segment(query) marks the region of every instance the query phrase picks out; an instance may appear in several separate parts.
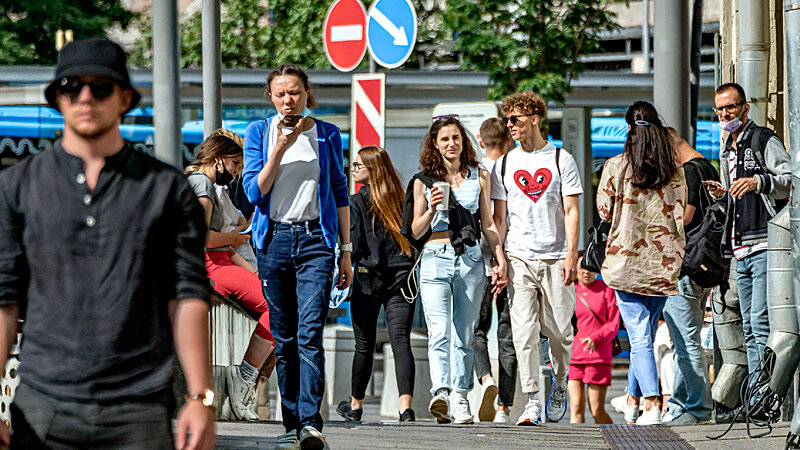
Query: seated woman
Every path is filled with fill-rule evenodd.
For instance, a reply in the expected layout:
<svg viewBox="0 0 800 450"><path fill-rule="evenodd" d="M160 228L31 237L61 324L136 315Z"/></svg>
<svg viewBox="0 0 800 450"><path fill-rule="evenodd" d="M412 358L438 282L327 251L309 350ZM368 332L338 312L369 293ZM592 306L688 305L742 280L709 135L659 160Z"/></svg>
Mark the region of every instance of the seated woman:
<svg viewBox="0 0 800 450"><path fill-rule="evenodd" d="M205 220L209 227L206 242L206 268L216 291L225 296L232 296L239 300L244 308L248 309L258 317L256 329L252 335L241 365L228 367L226 374L231 410L237 420L258 420L255 410L256 400L255 389L259 373L263 367L268 375L272 367L264 367L274 352L274 340L269 328L268 306L263 294L260 281L253 268L233 248L247 242L249 236L233 232L221 233L223 224L222 209L214 185L226 185L241 172L243 149L237 142L225 135L211 135L198 148L195 161L186 169L188 180L205 211Z"/></svg>

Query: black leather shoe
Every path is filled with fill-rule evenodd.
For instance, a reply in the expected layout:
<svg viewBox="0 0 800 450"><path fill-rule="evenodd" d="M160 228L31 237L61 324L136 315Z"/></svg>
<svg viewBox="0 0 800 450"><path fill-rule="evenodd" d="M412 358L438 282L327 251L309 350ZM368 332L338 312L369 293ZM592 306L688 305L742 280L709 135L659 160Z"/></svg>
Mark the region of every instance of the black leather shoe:
<svg viewBox="0 0 800 450"><path fill-rule="evenodd" d="M415 422L415 415L414 411L410 408L408 408L400 414L399 422Z"/></svg>
<svg viewBox="0 0 800 450"><path fill-rule="evenodd" d="M339 415L343 417L346 421L351 422L360 422L363 412L363 408L357 409L351 409L349 401L343 401L338 404L336 411Z"/></svg>
<svg viewBox="0 0 800 450"><path fill-rule="evenodd" d="M735 420L738 423L745 423L745 413L742 406L739 406L731 410L722 412L721 410L717 412L714 419L714 423L719 424L726 424L730 423Z"/></svg>

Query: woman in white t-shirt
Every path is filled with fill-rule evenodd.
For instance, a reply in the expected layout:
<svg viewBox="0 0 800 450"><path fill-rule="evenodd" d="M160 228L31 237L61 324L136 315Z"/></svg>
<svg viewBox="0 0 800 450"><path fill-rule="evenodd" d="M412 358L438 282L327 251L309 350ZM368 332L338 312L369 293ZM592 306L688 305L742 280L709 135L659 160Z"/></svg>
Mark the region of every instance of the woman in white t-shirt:
<svg viewBox="0 0 800 450"><path fill-rule="evenodd" d="M462 125L455 117L437 117L424 139L420 162L422 170L413 179L413 219L410 230L414 240L424 242L420 266L420 294L425 314L429 338L428 351L433 398L428 408L439 423L450 423L449 395L452 388L456 391L456 402L452 415L455 423L473 423L473 418L466 395L474 388L472 370L474 357L472 342L481 302L485 278L482 253L479 244L481 230L488 240L496 261L493 277L495 295L506 286L506 263L492 216L490 200L490 181L488 171L480 169L473 149ZM434 182L445 182L452 194L446 199L442 191ZM450 367L451 338L454 344L454 366ZM455 336L451 336L451 329L455 330Z"/></svg>
<svg viewBox="0 0 800 450"><path fill-rule="evenodd" d="M270 324L276 343L278 381L282 405L283 423L287 432L278 437L278 448L324 448L325 441L321 431L323 424L320 408L325 387L324 369L323 329L327 316L337 238L341 244L340 275L337 284L340 289L348 287L352 278L349 202L347 180L344 173L341 135L337 126L309 117L303 117L292 127L282 119L303 114L306 106L315 107L307 73L296 65L284 65L269 73L265 96L277 108L278 116L250 124L245 133L243 187L248 198L255 207L252 228L259 274L270 311Z"/></svg>

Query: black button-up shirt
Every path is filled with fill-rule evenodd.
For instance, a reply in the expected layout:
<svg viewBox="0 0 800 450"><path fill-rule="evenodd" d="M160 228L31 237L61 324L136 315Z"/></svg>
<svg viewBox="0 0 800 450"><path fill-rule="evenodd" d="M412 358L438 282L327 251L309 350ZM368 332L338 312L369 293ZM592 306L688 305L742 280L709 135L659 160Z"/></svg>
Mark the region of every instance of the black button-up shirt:
<svg viewBox="0 0 800 450"><path fill-rule="evenodd" d="M51 150L25 160L0 173L0 305L18 304L24 318L20 373L21 381L48 395L65 400L104 401L148 395L168 388L173 369L173 343L167 303L172 299L198 298L208 301L209 295L203 252L206 230L202 208L182 172L126 145L119 152L107 158L92 192L88 189L81 159L65 152L59 143Z"/></svg>

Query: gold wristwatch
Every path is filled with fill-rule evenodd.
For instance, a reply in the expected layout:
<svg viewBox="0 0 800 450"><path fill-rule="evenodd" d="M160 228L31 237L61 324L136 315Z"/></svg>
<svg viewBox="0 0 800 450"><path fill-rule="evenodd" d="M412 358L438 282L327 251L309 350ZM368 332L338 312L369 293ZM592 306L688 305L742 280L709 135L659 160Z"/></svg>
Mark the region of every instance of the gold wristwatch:
<svg viewBox="0 0 800 450"><path fill-rule="evenodd" d="M201 400L203 405L207 407L213 407L213 403L215 396L214 391L210 389L206 389L199 393L189 394L187 393L185 398L187 402L191 400Z"/></svg>

